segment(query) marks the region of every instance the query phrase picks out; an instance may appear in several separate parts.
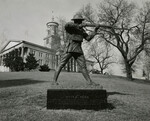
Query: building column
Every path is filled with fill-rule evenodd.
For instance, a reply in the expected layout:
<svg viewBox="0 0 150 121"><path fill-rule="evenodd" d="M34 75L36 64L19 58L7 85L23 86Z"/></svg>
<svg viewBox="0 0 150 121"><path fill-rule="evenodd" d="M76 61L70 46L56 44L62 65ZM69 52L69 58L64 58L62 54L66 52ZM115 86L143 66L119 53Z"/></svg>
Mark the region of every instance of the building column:
<svg viewBox="0 0 150 121"><path fill-rule="evenodd" d="M67 66L67 71L70 72L70 61L68 61Z"/></svg>
<svg viewBox="0 0 150 121"><path fill-rule="evenodd" d="M76 72L76 61L74 59L74 72Z"/></svg>
<svg viewBox="0 0 150 121"><path fill-rule="evenodd" d="M2 56L0 56L0 67L2 64Z"/></svg>
<svg viewBox="0 0 150 121"><path fill-rule="evenodd" d="M67 71L67 66L68 68L67 63L64 67L64 70Z"/></svg>
<svg viewBox="0 0 150 121"><path fill-rule="evenodd" d="M21 58L21 47L18 48L18 53Z"/></svg>
<svg viewBox="0 0 150 121"><path fill-rule="evenodd" d="M74 73L74 58L72 58L72 70Z"/></svg>
<svg viewBox="0 0 150 121"><path fill-rule="evenodd" d="M18 56L20 57L19 49L18 47L17 52Z"/></svg>
<svg viewBox="0 0 150 121"><path fill-rule="evenodd" d="M54 55L50 55L50 56L49 60L50 58L49 62L50 68L53 69L53 64L52 60L53 62L52 57Z"/></svg>
<svg viewBox="0 0 150 121"><path fill-rule="evenodd" d="M21 47L21 57L24 58L24 47Z"/></svg>
<svg viewBox="0 0 150 121"><path fill-rule="evenodd" d="M79 71L77 62L76 64L76 72L78 72Z"/></svg>
<svg viewBox="0 0 150 121"><path fill-rule="evenodd" d="M17 57L18 57L18 49L14 49L14 56Z"/></svg>
<svg viewBox="0 0 150 121"><path fill-rule="evenodd" d="M52 68L55 69L55 57L56 56L52 55Z"/></svg>
<svg viewBox="0 0 150 121"><path fill-rule="evenodd" d="M72 58L70 60L70 71L72 72L73 71L73 67Z"/></svg>
<svg viewBox="0 0 150 121"><path fill-rule="evenodd" d="M58 66L59 60L59 56L58 58L59 55L56 55L56 69Z"/></svg>
<svg viewBox="0 0 150 121"><path fill-rule="evenodd" d="M2 63L1 63L4 67L4 55L2 55Z"/></svg>

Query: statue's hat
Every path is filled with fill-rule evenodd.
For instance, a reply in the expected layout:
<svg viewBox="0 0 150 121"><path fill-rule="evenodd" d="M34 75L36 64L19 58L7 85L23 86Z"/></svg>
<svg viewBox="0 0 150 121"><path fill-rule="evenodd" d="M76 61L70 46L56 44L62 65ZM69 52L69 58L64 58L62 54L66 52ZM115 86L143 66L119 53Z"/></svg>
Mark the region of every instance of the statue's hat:
<svg viewBox="0 0 150 121"><path fill-rule="evenodd" d="M83 16L79 14L75 14L73 18L73 19L70 20L83 20L81 21L86 20L82 17Z"/></svg>

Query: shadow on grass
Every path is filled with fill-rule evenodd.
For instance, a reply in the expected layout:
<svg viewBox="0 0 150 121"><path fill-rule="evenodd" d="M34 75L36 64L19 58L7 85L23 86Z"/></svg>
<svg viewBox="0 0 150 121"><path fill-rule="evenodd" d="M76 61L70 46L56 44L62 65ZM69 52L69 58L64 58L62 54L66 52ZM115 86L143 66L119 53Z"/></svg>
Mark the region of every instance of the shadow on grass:
<svg viewBox="0 0 150 121"><path fill-rule="evenodd" d="M150 85L150 80L141 79L133 78L132 82L143 84L145 84L148 85L146 84Z"/></svg>
<svg viewBox="0 0 150 121"><path fill-rule="evenodd" d="M107 92L107 96L114 95L133 95L131 94L123 93L117 92Z"/></svg>
<svg viewBox="0 0 150 121"><path fill-rule="evenodd" d="M105 104L101 107L97 107L90 109L94 111L109 110L112 110L116 108L113 103L106 102L108 103Z"/></svg>
<svg viewBox="0 0 150 121"><path fill-rule="evenodd" d="M142 79L134 78L131 80L126 77L113 75L106 75L98 74L94 74L91 76L98 78L102 78L106 79L109 78L110 80L110 78L114 79L118 79L119 80L120 78L120 81L125 81L132 82L140 84L150 85L150 80Z"/></svg>
<svg viewBox="0 0 150 121"><path fill-rule="evenodd" d="M10 87L17 86L27 85L39 83L44 83L44 81L40 81L29 79L13 79L9 80L1 80L0 83L0 88Z"/></svg>
<svg viewBox="0 0 150 121"><path fill-rule="evenodd" d="M118 100L112 100L108 102L107 103L104 107L105 108L99 109L94 109L95 111L102 110L111 110L115 109L117 105L123 105L123 103L122 103ZM134 95L132 94L126 93L116 92L107 92L107 97L113 95Z"/></svg>
<svg viewBox="0 0 150 121"><path fill-rule="evenodd" d="M112 103L107 103L107 105L105 109L112 110L116 108Z"/></svg>
<svg viewBox="0 0 150 121"><path fill-rule="evenodd" d="M96 111L107 110L112 110L116 108L112 103L107 103L109 102L101 104L93 105L85 105L83 108L83 105L78 105L74 106L76 105L62 106L64 105L59 106L51 105L51 107L47 106L46 107L47 110L69 110L67 109L72 110L77 110L75 111L79 110L77 111L86 110Z"/></svg>

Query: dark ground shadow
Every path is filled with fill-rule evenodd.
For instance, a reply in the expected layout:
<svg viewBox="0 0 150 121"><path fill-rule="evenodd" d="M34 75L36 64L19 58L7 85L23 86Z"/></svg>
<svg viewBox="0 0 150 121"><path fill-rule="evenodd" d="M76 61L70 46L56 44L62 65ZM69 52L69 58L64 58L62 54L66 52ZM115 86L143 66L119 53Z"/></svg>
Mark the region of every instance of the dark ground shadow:
<svg viewBox="0 0 150 121"><path fill-rule="evenodd" d="M0 83L0 88L10 87L17 86L27 85L39 83L44 83L44 81L40 81L29 79L13 79L9 80L1 80Z"/></svg>
<svg viewBox="0 0 150 121"><path fill-rule="evenodd" d="M116 103L119 103L119 100L112 101L108 101L108 96L115 95L134 95L132 94L127 93L115 92L107 92L107 103L103 108L99 109L92 109L96 111L101 110L112 110L116 108Z"/></svg>
<svg viewBox="0 0 150 121"><path fill-rule="evenodd" d="M130 80L133 82L143 84L145 84L148 85L146 84L150 85L150 80L141 79L133 78L133 80Z"/></svg>
<svg viewBox="0 0 150 121"><path fill-rule="evenodd" d="M121 76L109 75L98 74L94 74L91 76L98 78L105 78L105 79L109 78L110 79L111 78L116 79L114 78L119 79L121 80L119 81L127 81L136 83L141 84L143 84L148 85L146 84L150 85L150 80L142 79L134 78L131 80L126 77Z"/></svg>
<svg viewBox="0 0 150 121"><path fill-rule="evenodd" d="M72 110L81 110L79 111L84 110L90 110L95 111L108 110L112 110L116 108L113 104L108 102L109 103L104 104L100 106L96 106L92 107L94 106L84 107L78 107L80 106L74 107L59 107L51 108L47 108L47 105L45 108L48 110L69 110L67 109ZM43 107L44 109L44 106Z"/></svg>
<svg viewBox="0 0 150 121"><path fill-rule="evenodd" d="M107 92L107 96L114 95L134 95L132 94L122 93L118 92Z"/></svg>
<svg viewBox="0 0 150 121"><path fill-rule="evenodd" d="M111 110L115 109L117 105L123 105L121 104L123 103L120 104L120 101L118 100L110 100L106 102L108 103L107 104L106 109ZM123 95L121 96L126 95L134 95L132 94L127 93L115 92L107 92L107 99L108 97L108 96L115 95Z"/></svg>

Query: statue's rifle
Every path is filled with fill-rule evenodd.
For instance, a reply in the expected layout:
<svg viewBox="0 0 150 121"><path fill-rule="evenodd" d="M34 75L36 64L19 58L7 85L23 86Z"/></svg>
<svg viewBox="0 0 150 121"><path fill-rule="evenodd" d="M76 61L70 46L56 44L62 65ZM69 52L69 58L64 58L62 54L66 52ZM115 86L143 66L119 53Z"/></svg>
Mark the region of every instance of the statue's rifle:
<svg viewBox="0 0 150 121"><path fill-rule="evenodd" d="M87 23L83 23L83 27L99 27L109 29L113 29L124 30L122 29L126 30L130 30L129 29L125 28L120 28L107 25L99 24L95 24Z"/></svg>

